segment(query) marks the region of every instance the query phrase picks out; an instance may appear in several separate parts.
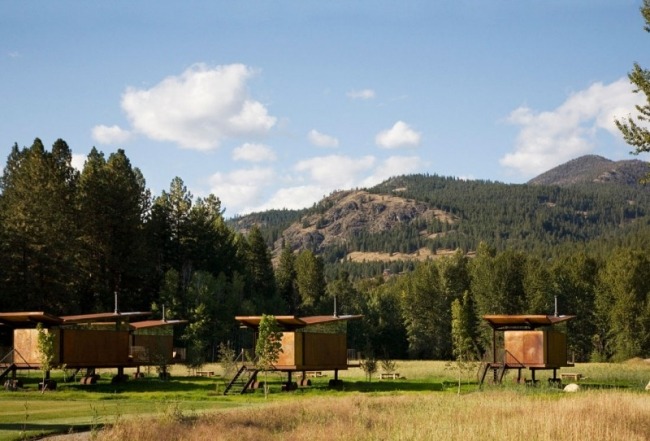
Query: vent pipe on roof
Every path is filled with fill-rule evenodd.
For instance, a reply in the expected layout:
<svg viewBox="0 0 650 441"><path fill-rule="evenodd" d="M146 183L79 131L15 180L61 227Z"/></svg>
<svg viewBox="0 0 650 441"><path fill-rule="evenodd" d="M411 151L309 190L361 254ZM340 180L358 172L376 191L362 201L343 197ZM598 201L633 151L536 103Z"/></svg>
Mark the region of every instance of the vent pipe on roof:
<svg viewBox="0 0 650 441"><path fill-rule="evenodd" d="M558 303L557 296L558 295L554 296L554 301L555 307L554 316L557 317L558 317Z"/></svg>
<svg viewBox="0 0 650 441"><path fill-rule="evenodd" d="M336 295L334 295L334 312L333 316L336 317L338 317L337 310L337 302Z"/></svg>
<svg viewBox="0 0 650 441"><path fill-rule="evenodd" d="M114 293L114 304L115 308L114 312L115 314L119 314L118 299L118 293L116 290Z"/></svg>

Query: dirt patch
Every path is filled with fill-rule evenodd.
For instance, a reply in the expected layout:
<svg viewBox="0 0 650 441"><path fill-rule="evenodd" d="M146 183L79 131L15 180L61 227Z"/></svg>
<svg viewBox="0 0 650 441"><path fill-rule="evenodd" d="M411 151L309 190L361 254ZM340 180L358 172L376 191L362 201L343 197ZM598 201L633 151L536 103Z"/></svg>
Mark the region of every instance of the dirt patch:
<svg viewBox="0 0 650 441"><path fill-rule="evenodd" d="M377 261L384 262L403 261L414 260L418 261L433 260L450 256L457 252L454 250L437 250L435 254L429 248L420 248L417 252L409 254L401 253L360 252L351 252L345 258L353 262L366 262Z"/></svg>

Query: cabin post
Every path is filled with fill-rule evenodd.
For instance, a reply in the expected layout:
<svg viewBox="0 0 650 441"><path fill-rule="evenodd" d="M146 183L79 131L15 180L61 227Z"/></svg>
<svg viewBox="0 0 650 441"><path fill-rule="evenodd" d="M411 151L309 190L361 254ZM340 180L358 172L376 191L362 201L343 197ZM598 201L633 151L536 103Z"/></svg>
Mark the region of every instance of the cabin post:
<svg viewBox="0 0 650 441"><path fill-rule="evenodd" d="M496 366L493 370L493 378L495 385L498 381L498 371L496 368L497 357L496 340L496 329L493 329L492 350L493 348L493 366Z"/></svg>

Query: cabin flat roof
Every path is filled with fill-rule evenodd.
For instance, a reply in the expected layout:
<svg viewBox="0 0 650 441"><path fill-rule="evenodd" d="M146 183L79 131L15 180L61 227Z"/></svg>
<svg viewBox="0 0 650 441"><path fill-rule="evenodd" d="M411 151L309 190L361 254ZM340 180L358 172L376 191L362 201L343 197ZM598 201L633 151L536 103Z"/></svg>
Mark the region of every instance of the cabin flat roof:
<svg viewBox="0 0 650 441"><path fill-rule="evenodd" d="M61 318L64 324L86 323L105 321L116 321L116 319L125 320L127 321L133 318L137 318L150 316L153 312L125 312L121 313L109 312L104 313L84 314L80 315L62 316Z"/></svg>
<svg viewBox="0 0 650 441"><path fill-rule="evenodd" d="M334 322L345 321L362 318L362 315L343 315L341 316L325 315L319 316L300 317L292 316L275 316L276 320L281 327L287 329L291 329L302 328L307 326ZM251 328L255 328L259 327L262 316L236 316L235 319L243 325Z"/></svg>
<svg viewBox="0 0 650 441"><path fill-rule="evenodd" d="M171 326L188 323L188 320L147 320L145 321L133 322L128 325L132 328L136 330L140 329L160 327Z"/></svg>
<svg viewBox="0 0 650 441"><path fill-rule="evenodd" d="M541 327L554 325L575 318L575 315L563 315L559 316L549 315L484 315L483 317L493 329L497 330L520 329L533 329Z"/></svg>
<svg viewBox="0 0 650 441"><path fill-rule="evenodd" d="M34 311L30 312L8 312L0 313L0 323L10 325L22 325L34 323L41 323L53 325L60 324L62 323L62 319L56 316L40 311Z"/></svg>

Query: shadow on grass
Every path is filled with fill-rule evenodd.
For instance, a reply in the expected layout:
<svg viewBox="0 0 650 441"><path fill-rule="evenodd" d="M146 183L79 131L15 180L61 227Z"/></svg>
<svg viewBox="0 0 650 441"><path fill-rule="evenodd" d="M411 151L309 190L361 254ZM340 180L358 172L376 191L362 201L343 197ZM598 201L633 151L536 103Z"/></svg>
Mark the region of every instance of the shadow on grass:
<svg viewBox="0 0 650 441"><path fill-rule="evenodd" d="M579 384L580 388L587 390L597 390L618 389L628 389L631 387L628 385L617 385L597 383L582 383L576 383Z"/></svg>
<svg viewBox="0 0 650 441"><path fill-rule="evenodd" d="M85 432L102 429L103 425L80 425L58 424L37 424L33 423L29 424L15 423L0 423L0 433L5 432L3 439L39 439L44 436L48 437L51 436ZM12 431L15 435L11 435Z"/></svg>
<svg viewBox="0 0 650 441"><path fill-rule="evenodd" d="M214 393L215 389L223 390L224 381L219 377L206 378L204 377L175 377L165 381L155 377L144 377L146 378L132 379L124 382L112 383L109 379L103 378L97 383L87 385L76 382L58 382L57 391L63 392L70 391L88 393L89 395L96 394L110 394L112 395L124 393L163 393L167 392L172 393L197 392ZM24 386L22 390L27 390L38 389L38 379L23 379ZM45 395L49 395L47 391Z"/></svg>
<svg viewBox="0 0 650 441"><path fill-rule="evenodd" d="M214 392L217 385L223 385L222 379L213 379L197 377L179 377L163 381L156 378L142 378L114 384L101 382L95 385L67 384L64 388L71 390L82 391L92 393L102 393L119 394L125 392L178 392Z"/></svg>
<svg viewBox="0 0 650 441"><path fill-rule="evenodd" d="M364 381L357 381L355 382L345 381L342 386L336 388L337 390L359 392L385 392L408 391L414 392L435 391L442 391L445 389L443 384L438 382L420 382L404 380L395 380L393 381L374 381L370 382ZM327 385L317 385L313 387L324 389L329 389Z"/></svg>

